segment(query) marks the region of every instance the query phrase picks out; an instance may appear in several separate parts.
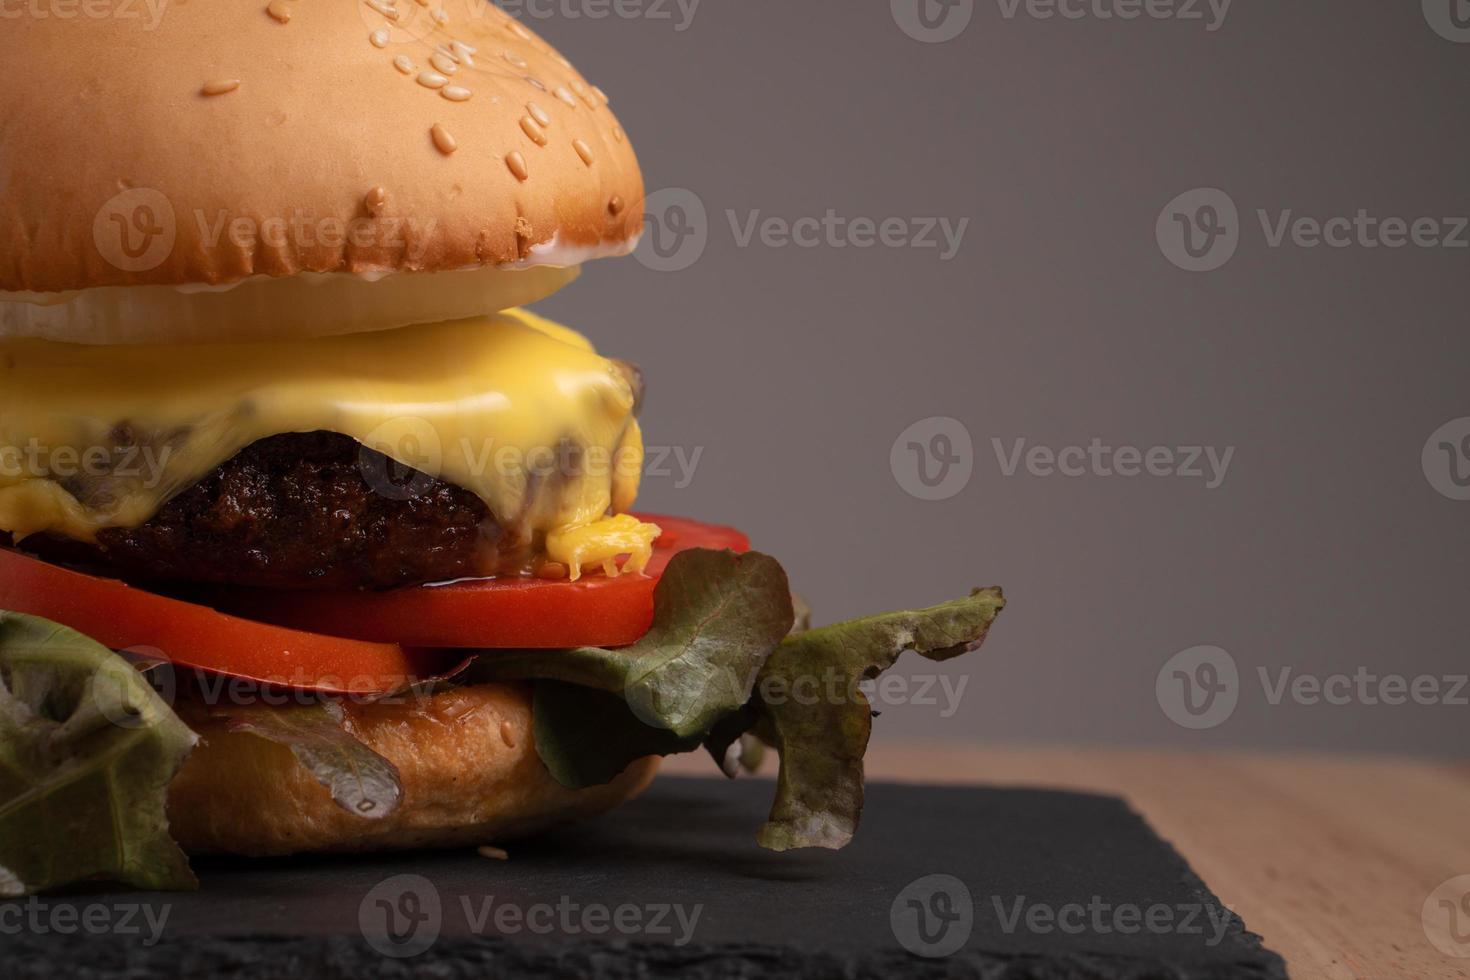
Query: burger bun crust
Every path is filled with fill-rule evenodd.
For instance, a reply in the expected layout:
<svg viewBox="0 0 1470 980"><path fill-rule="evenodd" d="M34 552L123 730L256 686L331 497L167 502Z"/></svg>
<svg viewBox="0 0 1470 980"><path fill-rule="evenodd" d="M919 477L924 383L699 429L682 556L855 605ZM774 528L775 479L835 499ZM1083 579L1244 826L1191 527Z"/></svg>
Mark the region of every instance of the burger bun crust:
<svg viewBox="0 0 1470 980"><path fill-rule="evenodd" d="M530 687L522 684L486 684L448 689L423 699L410 696L400 703L344 704L349 730L398 769L403 794L395 811L373 820L343 810L285 746L248 733L229 731L224 720L201 710L180 712L201 739L169 787L168 811L171 833L187 853L198 855L280 856L306 852L353 852L498 844L607 811L642 792L659 768L656 756L637 761L609 784L575 791L557 784L538 757L533 744Z"/></svg>
<svg viewBox="0 0 1470 980"><path fill-rule="evenodd" d="M167 285L208 286L302 273L435 272L538 263L564 265L629 250L641 228L642 182L634 151L602 93L546 42L490 2L419 5L411 0L273 4L283 23L264 4L198 0L134 17L23 18L0 32L0 59L8 78L0 115L0 293L49 293L103 286Z"/></svg>

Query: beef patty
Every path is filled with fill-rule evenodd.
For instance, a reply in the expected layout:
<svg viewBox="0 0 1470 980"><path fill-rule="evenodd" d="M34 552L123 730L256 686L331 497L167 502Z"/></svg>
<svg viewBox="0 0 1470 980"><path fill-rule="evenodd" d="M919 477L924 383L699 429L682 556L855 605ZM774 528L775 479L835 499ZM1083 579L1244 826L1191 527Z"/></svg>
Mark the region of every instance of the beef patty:
<svg viewBox="0 0 1470 980"><path fill-rule="evenodd" d="M500 530L477 495L400 465L341 434L316 432L279 435L256 442L168 503L146 525L100 531L97 546L39 535L24 540L22 548L48 560L140 582L228 584L272 588L380 589L494 573L500 560Z"/></svg>

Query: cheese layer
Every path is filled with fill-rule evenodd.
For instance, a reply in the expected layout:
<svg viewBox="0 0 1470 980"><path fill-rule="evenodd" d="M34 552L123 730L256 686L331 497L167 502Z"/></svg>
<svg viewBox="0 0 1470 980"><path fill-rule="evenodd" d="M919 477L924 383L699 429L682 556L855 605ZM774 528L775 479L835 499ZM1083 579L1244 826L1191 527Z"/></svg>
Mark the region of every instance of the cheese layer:
<svg viewBox="0 0 1470 980"><path fill-rule="evenodd" d="M148 521L170 497L189 487L256 440L284 433L326 430L349 436L406 467L462 487L480 496L502 529L528 540L590 525L633 506L644 456L631 381L614 362L598 355L582 335L519 309L504 313L375 333L304 340L188 346L87 347L27 339L0 340L0 528L20 539L42 531L91 542L102 527L136 527ZM363 475L380 493L413 493L413 475L364 453ZM580 553L581 560L600 560L609 546L634 551L612 542Z"/></svg>

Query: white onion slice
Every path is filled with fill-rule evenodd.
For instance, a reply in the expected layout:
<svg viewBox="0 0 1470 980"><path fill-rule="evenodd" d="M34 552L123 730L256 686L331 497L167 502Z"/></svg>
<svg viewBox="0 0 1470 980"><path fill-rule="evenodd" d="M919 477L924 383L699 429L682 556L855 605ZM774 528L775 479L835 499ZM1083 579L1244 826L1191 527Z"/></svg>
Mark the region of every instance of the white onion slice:
<svg viewBox="0 0 1470 980"><path fill-rule="evenodd" d="M32 337L90 345L182 343L215 343L246 340L305 338L374 331L481 315L532 303L554 293L577 277L578 267L539 265L518 269L487 268L433 273L394 273L377 278L353 274L304 274L283 278L256 277L223 287L133 286L96 288L51 294L0 292L0 337Z"/></svg>

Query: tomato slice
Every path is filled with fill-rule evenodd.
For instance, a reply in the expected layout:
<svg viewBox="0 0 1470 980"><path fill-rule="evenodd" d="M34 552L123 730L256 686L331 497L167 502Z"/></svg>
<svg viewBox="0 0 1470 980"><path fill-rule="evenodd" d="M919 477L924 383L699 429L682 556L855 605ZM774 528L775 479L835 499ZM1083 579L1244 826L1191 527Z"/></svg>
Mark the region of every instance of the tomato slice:
<svg viewBox="0 0 1470 980"><path fill-rule="evenodd" d="M576 582L527 579L487 579L377 593L363 592L322 593L233 590L227 598L230 614L47 563L0 547L0 609L40 616L69 626L114 649L139 651L184 666L266 683L331 693L370 694L393 690L410 681L444 673L460 660L445 648L560 648L585 645L616 646L635 642L651 626L655 582L674 554L691 547L748 551L749 541L737 530L670 517L642 515L663 529L645 574L589 575Z"/></svg>
<svg viewBox="0 0 1470 980"><path fill-rule="evenodd" d="M654 555L643 575L623 574L611 579L595 572L574 582L531 579L483 579L381 592L292 592L232 589L221 597L222 608L254 620L367 641L398 642L410 647L555 649L579 646L619 646L633 643L647 631L653 618L653 587L672 555L689 548L749 550L749 539L734 529L660 515L638 515L641 520L656 524L664 531L655 542Z"/></svg>
<svg viewBox="0 0 1470 980"><path fill-rule="evenodd" d="M0 609L39 616L70 627L114 649L138 652L183 666L278 685L342 694L378 693L399 688L412 679L429 678L453 666L453 657L442 652L406 650L395 642L368 642L293 630L226 615L209 608L133 588L120 581L95 577L44 562L0 547Z"/></svg>

